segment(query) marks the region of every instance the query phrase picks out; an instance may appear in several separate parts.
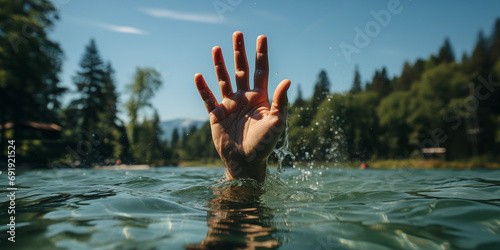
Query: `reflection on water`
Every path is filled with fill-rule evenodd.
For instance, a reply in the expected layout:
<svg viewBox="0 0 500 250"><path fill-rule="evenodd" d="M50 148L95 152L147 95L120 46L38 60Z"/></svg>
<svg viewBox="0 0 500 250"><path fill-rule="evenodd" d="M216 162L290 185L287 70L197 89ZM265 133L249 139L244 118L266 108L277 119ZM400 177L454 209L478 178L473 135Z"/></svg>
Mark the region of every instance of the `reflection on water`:
<svg viewBox="0 0 500 250"><path fill-rule="evenodd" d="M262 204L260 197L264 191L257 184L250 180L240 181L214 187L215 198L208 203L207 220L208 232L206 238L199 244L187 244L185 249L276 249L280 244L279 240L272 236L275 229L272 225L272 221L273 217L269 208Z"/></svg>

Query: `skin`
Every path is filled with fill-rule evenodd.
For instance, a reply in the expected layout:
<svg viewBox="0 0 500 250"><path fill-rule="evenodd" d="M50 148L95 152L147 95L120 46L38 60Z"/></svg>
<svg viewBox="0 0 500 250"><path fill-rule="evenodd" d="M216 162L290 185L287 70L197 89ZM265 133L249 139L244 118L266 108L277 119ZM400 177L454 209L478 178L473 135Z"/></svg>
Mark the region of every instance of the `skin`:
<svg viewBox="0 0 500 250"><path fill-rule="evenodd" d="M237 31L232 35L233 43L235 67L235 78L237 89L236 93L232 90L230 79L228 75L220 47L216 46L212 49L213 60L223 100L219 103L207 85L203 77L200 73L195 74L194 80L209 114L213 141L216 148L225 166L225 175L227 179L250 178L263 182L267 172L267 160L273 150L280 135L285 129L287 106L287 91L291 83L288 79L281 81L274 92L272 104L269 103L268 92L268 78L269 72L267 38L263 35L257 36L254 81L254 88L250 90L249 77L250 73L246 55L243 36L241 32Z"/></svg>

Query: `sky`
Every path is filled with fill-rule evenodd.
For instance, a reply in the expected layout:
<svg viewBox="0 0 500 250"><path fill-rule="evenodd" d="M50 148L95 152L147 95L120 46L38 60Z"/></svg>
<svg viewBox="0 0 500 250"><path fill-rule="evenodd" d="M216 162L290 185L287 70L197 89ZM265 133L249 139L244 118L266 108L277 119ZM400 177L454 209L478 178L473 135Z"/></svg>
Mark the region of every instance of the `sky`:
<svg viewBox="0 0 500 250"><path fill-rule="evenodd" d="M133 81L133 76L137 67L152 67L161 73L163 85L151 102L163 121L178 118L204 120L209 119L206 110L193 81L194 73L202 73L217 99L221 99L211 56L211 48L217 45L221 47L230 76L234 79L232 33L238 30L243 32L251 75L254 69L255 41L258 35L265 34L268 39L270 73L269 80L270 98L280 80L288 78L292 83L289 93L289 100L293 101L297 96L299 84L305 98L311 97L318 73L323 69L327 72L332 92L347 92L352 84L356 64L364 82L369 81L376 70L385 66L390 76L399 75L405 62L414 62L419 58L427 58L432 54L436 54L446 38L450 39L456 58L460 59L465 51L470 55L477 40L477 34L481 30L487 35L491 34L495 20L500 16L500 1L420 1L416 0L344 1L288 1L284 0L266 1L226 0L141 1L121 0L52 0L59 12L59 18L50 34L50 38L59 43L64 52L64 60L60 78L62 85L69 88L73 94L67 95L63 101L67 103L74 95L76 87L71 79L79 69L79 64L85 49L91 39L95 40L100 54L104 61L110 61L115 71L115 79L120 98L121 117L127 121L124 104L129 97L125 87ZM152 112L145 112L143 116L150 116Z"/></svg>

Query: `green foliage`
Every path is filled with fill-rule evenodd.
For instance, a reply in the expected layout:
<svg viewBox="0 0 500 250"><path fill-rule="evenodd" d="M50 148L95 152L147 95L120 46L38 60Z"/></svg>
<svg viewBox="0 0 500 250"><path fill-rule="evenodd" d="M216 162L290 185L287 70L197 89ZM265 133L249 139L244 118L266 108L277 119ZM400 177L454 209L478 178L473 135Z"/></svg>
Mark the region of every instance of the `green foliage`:
<svg viewBox="0 0 500 250"><path fill-rule="evenodd" d="M10 130L0 129L0 139L3 143L8 139L17 139L16 143L17 147L16 155L24 161L53 160L63 153L50 153L43 149L53 144L55 138L47 138L44 132L36 131L23 125L27 122L36 122L60 124L58 113L61 107L60 98L67 89L60 86L58 75L60 71L63 54L58 44L50 39L48 33L52 30L54 22L58 19L57 11L51 1L45 0L38 0L14 1L0 0L0 126L9 123L14 125ZM0 156L7 154L6 144L2 143L0 147ZM35 147L40 149L38 157L30 157Z"/></svg>
<svg viewBox="0 0 500 250"><path fill-rule="evenodd" d="M149 67L140 68L138 67L134 75L134 80L131 84L127 85L127 87L131 94L129 101L126 104L127 109L130 119L129 129L130 133L131 143L134 144L138 141L138 135L137 131L136 124L138 117L139 111L147 107L151 107L150 101L158 89L161 87L162 83L160 73L154 69Z"/></svg>
<svg viewBox="0 0 500 250"><path fill-rule="evenodd" d="M134 163L139 164L164 164L166 159L163 157L167 154L167 150L162 143L159 138L162 133L160 126L159 128L160 119L156 110L152 119L146 119L141 123L136 125L136 131L138 140L132 145L134 159Z"/></svg>
<svg viewBox="0 0 500 250"><path fill-rule="evenodd" d="M414 82L420 80L421 74L423 73L424 69L425 63L423 60L419 59L414 65L409 64L411 63L406 62L404 65L403 70L400 76L401 77L398 77L393 86L394 87L394 91L408 91L411 87Z"/></svg>

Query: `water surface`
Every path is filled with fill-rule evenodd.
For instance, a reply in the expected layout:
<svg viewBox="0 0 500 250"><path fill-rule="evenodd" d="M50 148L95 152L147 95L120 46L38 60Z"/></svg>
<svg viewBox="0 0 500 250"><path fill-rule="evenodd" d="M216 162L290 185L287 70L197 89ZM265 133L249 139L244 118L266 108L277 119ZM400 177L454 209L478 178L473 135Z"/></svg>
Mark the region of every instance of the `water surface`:
<svg viewBox="0 0 500 250"><path fill-rule="evenodd" d="M287 169L278 179L272 178L263 185L254 189L255 183L242 181L220 183L223 168L169 168L165 167L146 170L97 170L81 169L26 171L17 173L16 212L16 243L7 242L7 196L0 196L0 216L3 220L0 227L1 249L227 249L235 248L284 249L500 249L500 171L490 170L369 170L335 168L325 169ZM7 178L2 173L0 190L6 190Z"/></svg>

